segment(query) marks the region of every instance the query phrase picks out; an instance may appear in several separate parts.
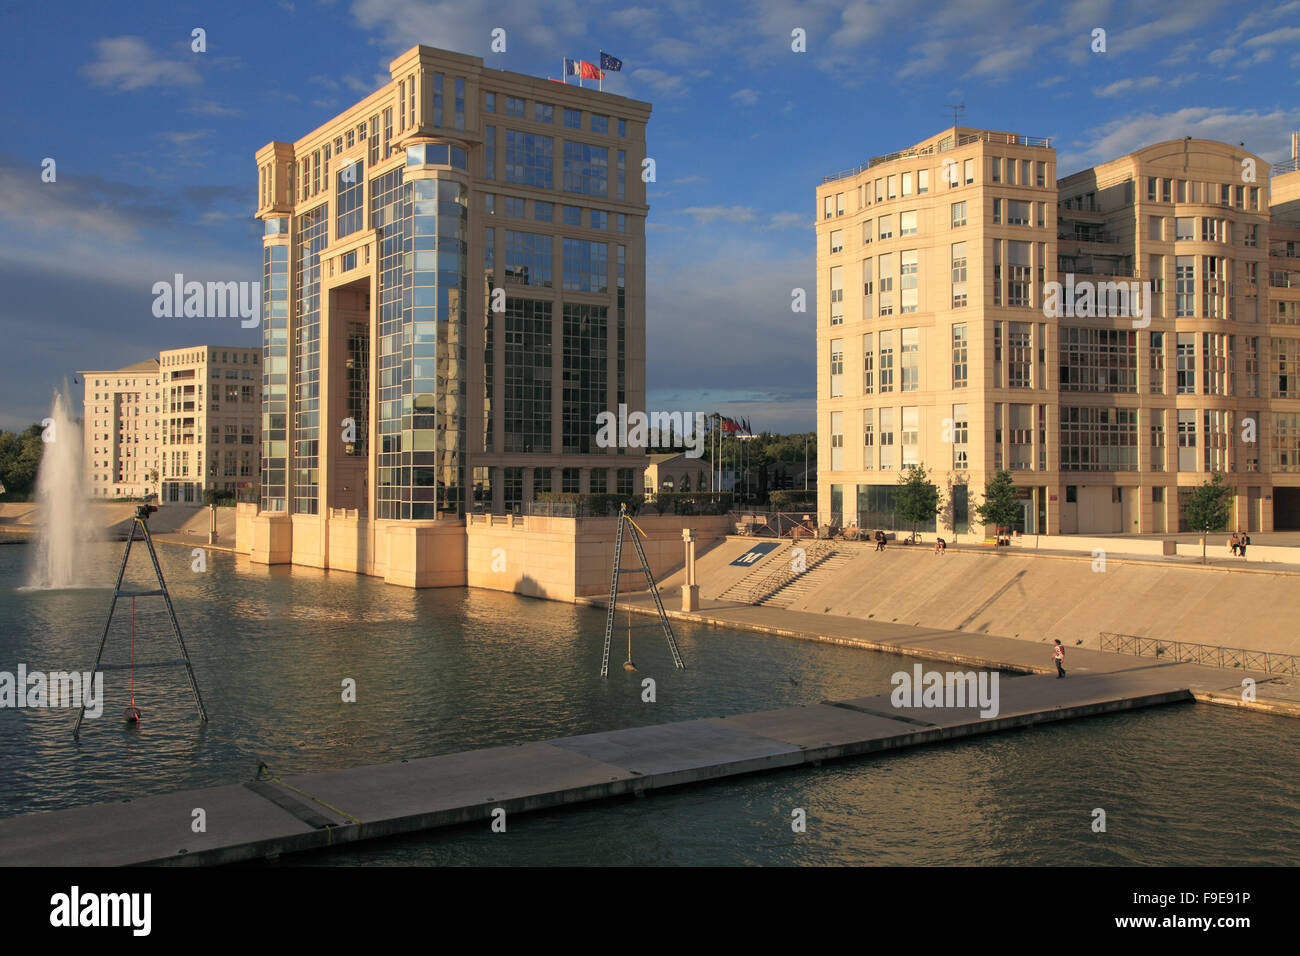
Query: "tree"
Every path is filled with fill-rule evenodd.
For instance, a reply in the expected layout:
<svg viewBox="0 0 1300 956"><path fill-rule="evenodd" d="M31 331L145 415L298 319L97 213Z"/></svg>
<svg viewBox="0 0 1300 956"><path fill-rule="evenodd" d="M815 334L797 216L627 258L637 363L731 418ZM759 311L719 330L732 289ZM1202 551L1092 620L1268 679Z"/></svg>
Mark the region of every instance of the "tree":
<svg viewBox="0 0 1300 956"><path fill-rule="evenodd" d="M1208 532L1223 530L1227 525L1230 515L1229 499L1234 490L1224 482L1221 474L1215 473L1212 480L1207 480L1191 492L1185 505L1184 514L1189 528L1202 532L1202 562L1206 564L1206 539Z"/></svg>
<svg viewBox="0 0 1300 956"><path fill-rule="evenodd" d="M998 470L986 483L983 501L973 509L984 526L993 525L996 534L998 529L1014 524L1021 513L1021 507L1015 496L1015 487L1009 470Z"/></svg>
<svg viewBox="0 0 1300 956"><path fill-rule="evenodd" d="M0 431L0 482L7 488L7 495L18 500L26 500L34 490L37 473L44 448L41 438L42 428L40 424L33 424L21 432Z"/></svg>
<svg viewBox="0 0 1300 956"><path fill-rule="evenodd" d="M899 487L895 502L895 513L904 521L910 523L914 536L918 525L934 519L938 510L939 495L937 487L928 480L926 471L922 466L908 465L900 475L898 483Z"/></svg>

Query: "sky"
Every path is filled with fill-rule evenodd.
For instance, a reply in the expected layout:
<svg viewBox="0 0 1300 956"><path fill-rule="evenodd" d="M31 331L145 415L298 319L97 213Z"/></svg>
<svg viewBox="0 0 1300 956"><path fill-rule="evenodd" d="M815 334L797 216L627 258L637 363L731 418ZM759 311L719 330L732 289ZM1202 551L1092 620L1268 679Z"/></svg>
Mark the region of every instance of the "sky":
<svg viewBox="0 0 1300 956"><path fill-rule="evenodd" d="M0 428L22 428L46 415L53 389L80 369L114 369L186 345L258 346L261 334L231 319L156 318L152 286L179 273L198 281L261 281L254 152L271 140L295 141L389 80L388 62L416 43L482 56L488 66L539 76L557 76L563 56L597 61L602 50L624 60L603 88L653 104L646 143L657 177L647 188L647 404L653 409L715 411L748 419L755 430L811 431L815 413L815 191L823 176L913 144L953 124L951 104L965 105L960 124L1052 138L1060 177L1149 144L1189 136L1239 143L1271 162L1290 156L1290 131L1300 128L1300 3L1178 2L877 2L870 0L632 3L440 0L224 0L220 3L0 3L0 343ZM794 288L808 290L808 312L791 312ZM492 52L493 30L505 29L506 51ZM204 31L204 51L193 50L195 29Z"/></svg>

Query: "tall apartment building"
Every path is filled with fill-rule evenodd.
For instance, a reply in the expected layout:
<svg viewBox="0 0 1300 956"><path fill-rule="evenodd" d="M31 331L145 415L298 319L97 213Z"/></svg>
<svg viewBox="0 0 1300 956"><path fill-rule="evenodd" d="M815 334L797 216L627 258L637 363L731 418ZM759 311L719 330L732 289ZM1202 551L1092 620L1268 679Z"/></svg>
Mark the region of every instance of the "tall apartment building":
<svg viewBox="0 0 1300 956"><path fill-rule="evenodd" d="M954 127L913 147L827 178L818 189L818 351L819 509L822 520L890 528L898 474L906 464L923 464L941 490L940 526L965 533L974 523L970 508L995 470L1010 469L1023 505L1018 527L1029 533L1162 532L1180 529L1184 496L1217 472L1234 488L1234 523L1253 530L1300 527L1300 382L1293 371L1300 356L1300 277L1288 267L1300 235L1300 176L1295 160L1277 170L1239 146L1193 139L1164 142L1059 180L1050 142L1012 133ZM1140 311L1136 294L1149 282L1151 304Z"/></svg>
<svg viewBox="0 0 1300 956"><path fill-rule="evenodd" d="M259 513L247 530L254 560L347 568L417 583L463 583L463 515L468 511L514 512L542 491L634 491L647 458L595 446L598 412L644 406L644 223L647 209L641 171L649 103L486 67L480 58L417 46L390 63L391 82L296 142L272 142L258 151L259 217L265 221L262 489Z"/></svg>
<svg viewBox="0 0 1300 956"><path fill-rule="evenodd" d="M160 499L165 502L202 503L204 490L210 488L231 492L250 491L258 485L261 409L261 350L257 348L229 348L198 346L162 351L155 366L161 373L159 428L161 439L158 467L161 478Z"/></svg>
<svg viewBox="0 0 1300 956"><path fill-rule="evenodd" d="M87 487L90 495L97 498L140 497L159 493L158 473L161 435L159 427L160 395L158 359L150 359L117 370L101 371L79 371L85 389L83 419L84 457Z"/></svg>

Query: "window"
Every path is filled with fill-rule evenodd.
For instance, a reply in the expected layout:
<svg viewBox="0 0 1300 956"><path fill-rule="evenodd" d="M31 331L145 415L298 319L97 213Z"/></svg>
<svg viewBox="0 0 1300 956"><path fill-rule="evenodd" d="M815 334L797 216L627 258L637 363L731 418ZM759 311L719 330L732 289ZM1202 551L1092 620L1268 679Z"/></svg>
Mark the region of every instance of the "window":
<svg viewBox="0 0 1300 956"><path fill-rule="evenodd" d="M843 471L843 412L830 412L831 471Z"/></svg>
<svg viewBox="0 0 1300 956"><path fill-rule="evenodd" d="M509 283L547 288L552 287L552 253L553 245L551 236L521 232L505 231L505 259L504 282Z"/></svg>
<svg viewBox="0 0 1300 956"><path fill-rule="evenodd" d="M626 138L627 134L627 121L624 119L617 119L617 134L619 137Z"/></svg>
<svg viewBox="0 0 1300 956"><path fill-rule="evenodd" d="M872 394L874 390L874 356L872 334L868 333L863 336L863 352L864 360L863 369L864 375L863 379L864 385L863 394Z"/></svg>
<svg viewBox="0 0 1300 956"><path fill-rule="evenodd" d="M603 293L608 292L608 244L564 238L563 243L564 261L564 290Z"/></svg>
<svg viewBox="0 0 1300 956"><path fill-rule="evenodd" d="M504 214L511 217L522 218L525 216L525 201L523 198L507 196L504 199Z"/></svg>
<svg viewBox="0 0 1300 956"><path fill-rule="evenodd" d="M1177 333L1176 340L1176 365L1177 379L1176 390L1178 394L1195 394L1195 335L1191 333Z"/></svg>
<svg viewBox="0 0 1300 956"><path fill-rule="evenodd" d="M823 219L831 219L833 215L833 197L828 194L823 201Z"/></svg>
<svg viewBox="0 0 1300 956"><path fill-rule="evenodd" d="M364 219L364 189L363 162L358 160L338 170L336 189L337 203L336 238L345 236L357 231L363 227Z"/></svg>
<svg viewBox="0 0 1300 956"><path fill-rule="evenodd" d="M995 239L993 243L993 304L999 306L1002 302L1002 241Z"/></svg>
<svg viewBox="0 0 1300 956"><path fill-rule="evenodd" d="M893 237L893 215L885 215L880 217L879 222L879 237L882 241Z"/></svg>
<svg viewBox="0 0 1300 956"><path fill-rule="evenodd" d="M879 389L882 394L893 391L893 377L894 373L893 354L893 332L889 330L879 332Z"/></svg>
<svg viewBox="0 0 1300 956"><path fill-rule="evenodd" d="M992 200L992 222L995 224L1001 224L1001 217L1002 201L999 197Z"/></svg>
<svg viewBox="0 0 1300 956"><path fill-rule="evenodd" d="M563 115L563 120L565 128L581 129L581 111L565 108Z"/></svg>
<svg viewBox="0 0 1300 956"><path fill-rule="evenodd" d="M863 319L872 318L874 314L873 303L874 299L873 260L869 258L862 261L863 289Z"/></svg>
<svg viewBox="0 0 1300 956"><path fill-rule="evenodd" d="M952 423L951 438L953 445L953 469L958 470L963 470L969 467L968 443L969 437L969 419L968 406L964 404L953 404L952 409Z"/></svg>
<svg viewBox="0 0 1300 956"><path fill-rule="evenodd" d="M608 230L608 212L594 209L590 211L590 228L596 230Z"/></svg>
<svg viewBox="0 0 1300 956"><path fill-rule="evenodd" d="M566 205L563 208L563 224L580 227L581 225L581 207Z"/></svg>
<svg viewBox="0 0 1300 956"><path fill-rule="evenodd" d="M534 201L534 218L536 221L553 222L553 203L540 201Z"/></svg>
<svg viewBox="0 0 1300 956"><path fill-rule="evenodd" d="M1244 247L1256 248L1258 244L1258 225L1251 224L1243 227L1242 243Z"/></svg>
<svg viewBox="0 0 1300 956"><path fill-rule="evenodd" d="M1150 443L1151 447L1150 466L1151 471L1165 471L1165 440L1164 409L1156 408L1150 410ZM1153 489L1153 491L1164 489Z"/></svg>
<svg viewBox="0 0 1300 956"><path fill-rule="evenodd" d="M879 424L880 470L892 469L894 465L893 456L894 434L894 410L890 408L881 408L879 412Z"/></svg>
<svg viewBox="0 0 1300 956"><path fill-rule="evenodd" d="M929 192L929 169L922 169L917 172L917 194L925 194Z"/></svg>
<svg viewBox="0 0 1300 956"><path fill-rule="evenodd" d="M1031 337L1032 324L1028 323L1018 323L1014 322L1009 324L1008 337L1008 375L1007 384L1009 388L1031 388L1031 366L1032 360Z"/></svg>
<svg viewBox="0 0 1300 956"><path fill-rule="evenodd" d="M864 409L863 414L863 447L862 466L864 470L872 470L874 466L875 451L874 442L874 409Z"/></svg>
<svg viewBox="0 0 1300 956"><path fill-rule="evenodd" d="M1158 201L1158 179L1155 177L1147 177L1146 180L1147 193L1146 197L1148 201L1153 202Z"/></svg>
<svg viewBox="0 0 1300 956"><path fill-rule="evenodd" d="M972 184L975 180L975 163L974 159L966 159L963 164L964 176L964 180L965 184Z"/></svg>
<svg viewBox="0 0 1300 956"><path fill-rule="evenodd" d="M608 135L609 129L609 116L592 113L591 119L591 132L598 134Z"/></svg>
<svg viewBox="0 0 1300 956"><path fill-rule="evenodd" d="M903 407L902 414L901 442L902 448L902 466L919 465L919 407Z"/></svg>
<svg viewBox="0 0 1300 956"><path fill-rule="evenodd" d="M513 117L523 118L525 114L525 101L521 98L507 97L506 102L506 115Z"/></svg>
<svg viewBox="0 0 1300 956"><path fill-rule="evenodd" d="M901 373L900 390L904 392L919 390L919 330L915 328L903 328L901 332L901 345L900 368Z"/></svg>
<svg viewBox="0 0 1300 956"><path fill-rule="evenodd" d="M897 175L889 175L887 178L887 196L890 200L897 198Z"/></svg>
<svg viewBox="0 0 1300 956"><path fill-rule="evenodd" d="M1192 409L1177 409L1178 471L1195 472L1197 467L1196 411Z"/></svg>
<svg viewBox="0 0 1300 956"><path fill-rule="evenodd" d="M1245 387L1245 396L1250 397L1256 397L1260 394L1259 389L1259 372L1260 366L1259 339L1256 335L1244 338L1245 357L1244 361Z"/></svg>
<svg viewBox="0 0 1300 956"><path fill-rule="evenodd" d="M1007 217L1007 225L1020 225L1027 226L1031 225L1030 217L1031 215L1030 203L1016 200L1008 200Z"/></svg>
<svg viewBox="0 0 1300 956"><path fill-rule="evenodd" d="M506 182L548 189L553 188L553 141L551 137L511 130L506 130L505 177Z"/></svg>
<svg viewBox="0 0 1300 956"><path fill-rule="evenodd" d="M845 212L844 193L839 193L835 195L836 207L836 216L843 216Z"/></svg>
<svg viewBox="0 0 1300 956"><path fill-rule="evenodd" d="M1083 407L1062 406L1060 410L1061 419L1060 466L1061 471L1137 471L1137 410L1133 408ZM1067 501L1070 500L1074 486L1067 486Z"/></svg>
<svg viewBox="0 0 1300 956"><path fill-rule="evenodd" d="M1219 242L1221 235L1221 220L1206 217L1201 219L1202 225L1202 236L1201 238L1203 242Z"/></svg>
<svg viewBox="0 0 1300 956"><path fill-rule="evenodd" d="M966 242L952 243L951 252L952 308L961 308L967 306L967 269Z"/></svg>
<svg viewBox="0 0 1300 956"><path fill-rule="evenodd" d="M913 195L913 174L910 172L905 172L901 174L901 186L902 190L901 195L905 197Z"/></svg>
<svg viewBox="0 0 1300 956"><path fill-rule="evenodd" d="M485 126L484 175L487 179L495 179L495 138L496 128L493 126Z"/></svg>
<svg viewBox="0 0 1300 956"><path fill-rule="evenodd" d="M1036 161L1036 176L1035 183L1037 187L1045 187L1046 175L1046 161Z"/></svg>
<svg viewBox="0 0 1300 956"><path fill-rule="evenodd" d="M966 211L966 201L951 204L951 224L953 228L964 226L967 224Z"/></svg>
<svg viewBox="0 0 1300 956"><path fill-rule="evenodd" d="M1130 329L1108 329L1061 327L1059 331L1059 356L1060 360L1059 387L1061 391L1116 393L1137 393L1137 361L1136 332Z"/></svg>
<svg viewBox="0 0 1300 956"><path fill-rule="evenodd" d="M1033 465L1032 457L1033 447L1033 406L1028 404L1010 404L1009 409L1009 455L1007 467L1013 470L1031 470Z"/></svg>
<svg viewBox="0 0 1300 956"><path fill-rule="evenodd" d="M1026 307L1031 306L1031 242L1009 241L1008 246L1008 305Z"/></svg>
<svg viewBox="0 0 1300 956"><path fill-rule="evenodd" d="M913 235L917 233L917 215L916 211L905 211L900 214L900 236Z"/></svg>
<svg viewBox="0 0 1300 956"><path fill-rule="evenodd" d="M1002 157L991 157L991 173L990 182L995 183L1000 183L1001 179Z"/></svg>
<svg viewBox="0 0 1300 956"><path fill-rule="evenodd" d="M843 396L844 341L844 339L835 339L830 341L830 398L836 398Z"/></svg>
<svg viewBox="0 0 1300 956"><path fill-rule="evenodd" d="M873 220L868 219L863 224L863 233L862 240L863 244L870 244L873 240Z"/></svg>
<svg viewBox="0 0 1300 956"><path fill-rule="evenodd" d="M843 230L832 230L830 233L830 253L833 254L843 251Z"/></svg>
<svg viewBox="0 0 1300 956"><path fill-rule="evenodd" d="M900 286L901 292L900 313L915 313L918 308L918 250L908 250L901 253L900 258L901 277Z"/></svg>
<svg viewBox="0 0 1300 956"><path fill-rule="evenodd" d="M1194 217L1176 217L1175 221L1176 225L1175 241L1191 241L1194 237L1194 227L1195 221Z"/></svg>
<svg viewBox="0 0 1300 956"><path fill-rule="evenodd" d="M1272 337L1271 342L1273 362L1272 367L1272 398L1300 398L1300 377L1296 374L1300 368L1300 339L1285 337Z"/></svg>
<svg viewBox="0 0 1300 956"><path fill-rule="evenodd" d="M564 191L596 196L607 196L608 162L608 150L603 147L597 147L566 141L564 145L563 172L564 179L563 186Z"/></svg>
<svg viewBox="0 0 1300 956"><path fill-rule="evenodd" d="M1163 228L1164 218L1160 216L1148 216L1148 240L1163 241Z"/></svg>
<svg viewBox="0 0 1300 956"><path fill-rule="evenodd" d="M1176 317L1189 317L1194 315L1195 309L1195 283L1194 279L1195 257L1191 256L1176 256L1175 261L1175 268Z"/></svg>
<svg viewBox="0 0 1300 956"><path fill-rule="evenodd" d="M496 98L495 93L489 92L485 94L485 112L494 113L496 110Z"/></svg>
<svg viewBox="0 0 1300 956"><path fill-rule="evenodd" d="M1149 355L1150 393L1163 394L1165 389L1164 383L1165 373L1164 344L1164 332L1150 332L1149 337Z"/></svg>
<svg viewBox="0 0 1300 956"><path fill-rule="evenodd" d="M844 318L843 266L835 266L830 269L830 324L834 325L843 324Z"/></svg>
<svg viewBox="0 0 1300 956"><path fill-rule="evenodd" d="M894 254L887 254L879 257L879 316L893 315L893 272Z"/></svg>

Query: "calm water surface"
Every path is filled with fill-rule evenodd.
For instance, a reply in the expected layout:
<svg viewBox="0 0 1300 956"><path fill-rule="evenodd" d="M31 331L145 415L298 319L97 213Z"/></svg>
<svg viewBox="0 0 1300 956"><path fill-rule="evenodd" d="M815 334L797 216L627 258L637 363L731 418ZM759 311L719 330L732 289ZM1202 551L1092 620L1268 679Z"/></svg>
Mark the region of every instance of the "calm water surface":
<svg viewBox="0 0 1300 956"><path fill-rule="evenodd" d="M620 670L627 631L619 633L609 681L598 678L604 612L483 591L402 589L351 574L256 566L237 556L210 551L206 573L193 572L189 550L158 546L211 721L200 727L180 668L138 673L134 692L145 721L130 729L120 719L130 695L126 671L107 672L104 717L85 724L79 746L70 736L76 711L0 709L0 816L248 780L262 760L281 773L310 772L573 734L886 692L891 674L913 663L897 656L746 633L674 624L689 670L674 670L660 634L634 630L635 675ZM1293 863L1300 843L1300 722L1194 705L1178 705L926 748L513 818L505 836L476 825L294 858L312 864L1116 864ZM21 591L28 546L0 546L0 671L87 669L94 659L123 545L89 544L83 560L105 589ZM139 598L136 610L136 660L177 657L159 598ZM106 661L130 659L130 601L119 605ZM147 556L138 545L129 578L150 587ZM641 702L640 679L657 679L657 703ZM807 833L790 831L793 808L807 811ZM1090 830L1094 807L1107 811L1107 833ZM342 682L356 680L357 703L342 703Z"/></svg>

